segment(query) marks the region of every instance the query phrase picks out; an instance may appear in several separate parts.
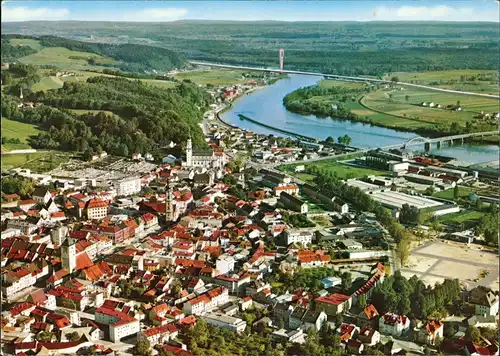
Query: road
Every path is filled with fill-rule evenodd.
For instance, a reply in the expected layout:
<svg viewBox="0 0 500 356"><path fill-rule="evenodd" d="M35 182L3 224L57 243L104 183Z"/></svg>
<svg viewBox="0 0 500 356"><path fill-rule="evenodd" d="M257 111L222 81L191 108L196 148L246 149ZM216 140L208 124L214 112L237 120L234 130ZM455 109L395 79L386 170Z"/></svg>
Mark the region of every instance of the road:
<svg viewBox="0 0 500 356"><path fill-rule="evenodd" d="M222 64L197 61L190 60L189 63L194 65L214 67L247 70L290 74L307 75L334 78L357 81L362 81L379 83L400 85L403 86L419 88L435 91L458 94L459 95L463 95L483 97L496 99L500 99L499 95L477 93L438 88L430 86L421 85L402 82L394 82L386 80L362 77L344 76L326 73L309 72L303 71L284 70L268 68L257 67L241 66Z"/></svg>

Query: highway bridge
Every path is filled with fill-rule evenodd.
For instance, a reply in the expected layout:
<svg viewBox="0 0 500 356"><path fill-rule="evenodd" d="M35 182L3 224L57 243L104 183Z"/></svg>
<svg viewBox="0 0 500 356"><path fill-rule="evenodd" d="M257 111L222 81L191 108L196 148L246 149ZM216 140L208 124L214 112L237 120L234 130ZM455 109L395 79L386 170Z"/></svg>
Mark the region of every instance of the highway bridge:
<svg viewBox="0 0 500 356"><path fill-rule="evenodd" d="M435 138L416 137L411 139L404 143L373 148L359 149L353 152L338 154L339 155L326 156L305 160L289 162L292 164L304 164L319 161L347 157L354 154L362 154L373 150L380 149L385 150L397 148L406 148L410 146L420 145L425 144L426 149L430 148L430 144L435 143L439 144L442 142L452 142L456 140L460 140L462 141L468 138L475 137L481 137L499 135L499 131L488 131L486 132L480 132L457 135L446 136ZM261 165L263 167L270 169L287 163L279 162L281 163L273 163Z"/></svg>
<svg viewBox="0 0 500 356"><path fill-rule="evenodd" d="M421 85L402 82L394 82L386 80L362 77L345 76L332 74L312 72L288 70L284 69L277 69L257 67L242 66L222 64L197 61L190 60L189 63L193 65L203 66L224 68L267 72L289 74L307 75L324 77L326 78L339 79L351 81L359 81L379 83L388 84L392 83L393 84L424 89L461 95L475 96L496 99L500 99L499 95L488 94L469 92L460 91L438 88L430 86Z"/></svg>

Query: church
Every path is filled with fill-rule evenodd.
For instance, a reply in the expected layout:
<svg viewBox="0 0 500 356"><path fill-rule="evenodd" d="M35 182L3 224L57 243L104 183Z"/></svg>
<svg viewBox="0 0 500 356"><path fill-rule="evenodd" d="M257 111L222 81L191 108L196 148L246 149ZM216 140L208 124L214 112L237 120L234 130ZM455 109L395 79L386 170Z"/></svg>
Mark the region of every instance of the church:
<svg viewBox="0 0 500 356"><path fill-rule="evenodd" d="M186 154L186 159L185 166L189 168L203 168L207 169L216 168L222 168L226 163L226 156L224 152L220 149L200 150L193 150L191 138L187 139Z"/></svg>

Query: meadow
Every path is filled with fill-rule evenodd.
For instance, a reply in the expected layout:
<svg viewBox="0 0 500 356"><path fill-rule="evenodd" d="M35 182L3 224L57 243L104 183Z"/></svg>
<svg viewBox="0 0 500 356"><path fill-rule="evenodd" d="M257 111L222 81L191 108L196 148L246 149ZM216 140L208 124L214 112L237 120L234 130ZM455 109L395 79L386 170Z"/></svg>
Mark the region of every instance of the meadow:
<svg viewBox="0 0 500 356"><path fill-rule="evenodd" d="M2 155L2 160L1 167L2 171L7 171L13 168L24 168L29 169L38 173L41 173L49 171L57 167L62 163L67 161L71 157L71 153L58 151L39 151L35 153L24 154Z"/></svg>
<svg viewBox="0 0 500 356"><path fill-rule="evenodd" d="M339 162L334 159L330 160L326 160L309 163L304 166L309 167L315 167L326 170L333 173L338 177L342 179L361 178L366 176L375 175L383 175L387 173L387 172L369 168L352 166ZM298 178L307 181L314 181L314 175L306 173L295 173L294 170L296 165L290 164L292 165L283 165L279 167L280 170L288 172L292 174Z"/></svg>
<svg viewBox="0 0 500 356"><path fill-rule="evenodd" d="M17 138L22 142L19 144L12 144L10 143L2 144L2 151L9 151L17 149L27 149L31 148L28 143L28 138L31 136L36 135L41 131L33 125L16 121L10 120L5 118L1 118L2 133L2 137L9 139L13 138Z"/></svg>
<svg viewBox="0 0 500 356"><path fill-rule="evenodd" d="M67 69L78 69L82 70L86 69L95 70L101 70L107 68L98 64L117 64L119 63L110 58L103 57L93 53L74 51L60 47L51 47L49 48L43 48L38 52L25 57L20 58L19 61L26 64L39 65L50 65ZM87 62L90 58L94 59L97 65L92 65Z"/></svg>
<svg viewBox="0 0 500 356"><path fill-rule="evenodd" d="M39 41L34 39L14 38L12 39L10 39L9 43L14 46L28 46L36 50L40 50L42 47Z"/></svg>
<svg viewBox="0 0 500 356"><path fill-rule="evenodd" d="M216 69L214 70L206 70L194 71L182 72L175 75L175 78L179 80L185 80L187 79L193 81L194 83L203 85L210 84L218 86L239 84L248 82L251 79L243 77L243 74L248 73L248 71L236 70L232 70Z"/></svg>

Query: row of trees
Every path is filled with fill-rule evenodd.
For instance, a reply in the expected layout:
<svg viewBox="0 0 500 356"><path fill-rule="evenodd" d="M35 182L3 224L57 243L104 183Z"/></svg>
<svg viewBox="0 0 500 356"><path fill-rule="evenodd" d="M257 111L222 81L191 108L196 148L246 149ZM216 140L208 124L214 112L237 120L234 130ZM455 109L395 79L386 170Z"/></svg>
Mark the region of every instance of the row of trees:
<svg viewBox="0 0 500 356"><path fill-rule="evenodd" d="M356 100L358 94L368 89L356 89L336 86L330 87L325 87L316 85L298 89L286 95L283 100L284 106L290 111L303 114L313 114L319 117L324 117L341 118L351 120L358 120L357 116L348 109L342 104L350 100ZM327 97L328 100L314 100L318 97ZM338 103L333 105L329 102L333 100Z"/></svg>
<svg viewBox="0 0 500 356"><path fill-rule="evenodd" d="M2 192L6 194L18 194L22 197L29 197L34 191L36 187L36 183L34 180L26 178L2 177L1 184L2 188Z"/></svg>
<svg viewBox="0 0 500 356"><path fill-rule="evenodd" d="M303 228L314 227L315 225L314 223L307 218L306 214L289 214L285 213L283 216L283 222L297 228Z"/></svg>
<svg viewBox="0 0 500 356"><path fill-rule="evenodd" d="M346 134L346 135L338 137L337 142L340 144L348 146L352 142L352 138ZM333 144L334 142L335 144L335 139L331 136L328 136L325 142Z"/></svg>
<svg viewBox="0 0 500 356"><path fill-rule="evenodd" d="M460 284L458 279L445 279L442 284L438 283L433 287L426 287L424 283L415 276L408 279L402 276L400 272L396 271L393 276L386 277L383 283L379 284L375 288L371 297L371 301L380 313L390 312L407 315L412 318L417 318L421 319L434 318L441 319L447 315L446 307L451 303L460 298Z"/></svg>
<svg viewBox="0 0 500 356"><path fill-rule="evenodd" d="M9 38L5 38L2 34L1 43L1 63L8 63L16 60L16 59L36 53L36 50L28 46L14 46L10 43Z"/></svg>

